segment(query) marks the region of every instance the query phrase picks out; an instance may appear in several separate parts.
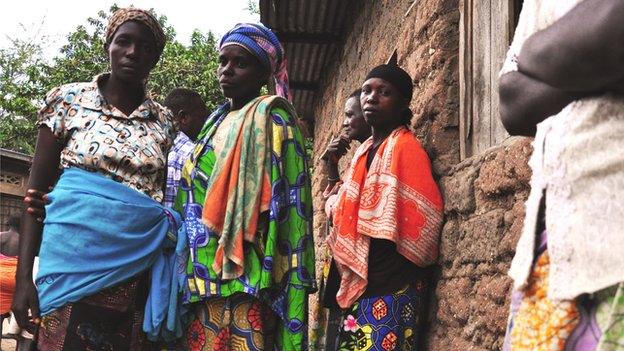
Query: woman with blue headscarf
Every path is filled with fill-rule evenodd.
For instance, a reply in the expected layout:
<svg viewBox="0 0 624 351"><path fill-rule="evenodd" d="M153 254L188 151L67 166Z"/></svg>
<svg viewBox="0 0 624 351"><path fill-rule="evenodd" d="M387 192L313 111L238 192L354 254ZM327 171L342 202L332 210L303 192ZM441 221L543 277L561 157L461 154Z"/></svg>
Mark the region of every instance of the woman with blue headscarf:
<svg viewBox="0 0 624 351"><path fill-rule="evenodd" d="M217 72L221 89L228 100L210 115L199 135L194 152L184 166L175 207L182 215L187 228L189 253L184 279L183 301L189 308L189 319L183 343L189 350L307 350L307 297L315 289L310 178L306 161L302 134L296 123L296 113L289 101L288 82L283 49L276 37L269 29L259 24L239 24L227 33L220 42L219 66ZM274 78L278 96L260 96L260 91L270 77Z"/></svg>

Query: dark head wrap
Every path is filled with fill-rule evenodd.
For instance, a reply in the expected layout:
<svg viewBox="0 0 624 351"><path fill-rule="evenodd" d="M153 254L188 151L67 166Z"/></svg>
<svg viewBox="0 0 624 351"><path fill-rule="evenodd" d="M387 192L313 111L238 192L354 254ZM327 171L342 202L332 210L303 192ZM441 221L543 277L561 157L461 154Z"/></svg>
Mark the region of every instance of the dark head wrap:
<svg viewBox="0 0 624 351"><path fill-rule="evenodd" d="M275 79L277 95L284 97L290 100L290 96L288 82L288 76L286 68L287 64L284 54L284 50L277 37L270 29L261 24L240 23L224 35L220 42L220 48L230 45L237 45L242 47L257 58L270 72Z"/></svg>
<svg viewBox="0 0 624 351"><path fill-rule="evenodd" d="M110 44L115 33L121 25L128 21L136 21L141 23L148 27L154 36L156 47L159 54L163 51L165 44L165 34L158 20L148 11L132 7L120 8L110 17L106 32L106 45Z"/></svg>
<svg viewBox="0 0 624 351"><path fill-rule="evenodd" d="M413 86L412 79L406 71L396 65L396 64L391 63L389 64L383 64L376 67L371 70L366 77L365 81L372 78L380 78L390 83L409 101L411 101L413 90Z"/></svg>

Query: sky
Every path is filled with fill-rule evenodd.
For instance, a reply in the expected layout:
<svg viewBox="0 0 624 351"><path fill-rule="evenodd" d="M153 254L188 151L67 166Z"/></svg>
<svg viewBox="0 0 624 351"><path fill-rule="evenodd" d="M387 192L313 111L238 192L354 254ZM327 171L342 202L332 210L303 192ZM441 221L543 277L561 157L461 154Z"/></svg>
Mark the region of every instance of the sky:
<svg viewBox="0 0 624 351"><path fill-rule="evenodd" d="M27 39L44 35L48 38L44 56L49 58L55 56L61 46L66 43L65 36L79 25L85 25L88 17L96 17L98 11L103 10L107 11L114 2L121 7L132 5L141 8L154 8L157 14L167 16L167 21L176 31L178 41L187 44L194 29L198 29L203 32L212 31L218 38L237 23L242 22L259 22L259 16L251 13L247 10L248 0L115 0L86 0L78 1L56 0L19 0L15 1L4 1L0 13L0 48L6 48L10 43L7 37Z"/></svg>

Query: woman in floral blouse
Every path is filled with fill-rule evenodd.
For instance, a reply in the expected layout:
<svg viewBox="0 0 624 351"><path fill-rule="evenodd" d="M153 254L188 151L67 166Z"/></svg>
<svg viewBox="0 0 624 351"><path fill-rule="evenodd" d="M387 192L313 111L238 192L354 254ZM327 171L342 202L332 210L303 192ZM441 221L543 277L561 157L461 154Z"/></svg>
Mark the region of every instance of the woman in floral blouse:
<svg viewBox="0 0 624 351"><path fill-rule="evenodd" d="M162 245L177 215L169 212L161 206L167 153L176 135L170 113L146 94L145 83L150 72L157 63L165 44L165 36L159 23L149 12L134 8L123 8L114 13L108 25L105 44L112 72L99 75L91 82L67 84L53 89L46 97L45 105L40 112L37 144L28 187L42 191L56 182L59 166L62 172L53 192L49 194L51 202L46 208L46 219L43 227L32 214L24 214L16 288L13 310L20 326L27 328L39 323L39 350L77 350L82 349L135 350L148 347L142 329L148 289L147 271L162 258ZM35 287L32 281L32 262L39 249L40 265Z"/></svg>

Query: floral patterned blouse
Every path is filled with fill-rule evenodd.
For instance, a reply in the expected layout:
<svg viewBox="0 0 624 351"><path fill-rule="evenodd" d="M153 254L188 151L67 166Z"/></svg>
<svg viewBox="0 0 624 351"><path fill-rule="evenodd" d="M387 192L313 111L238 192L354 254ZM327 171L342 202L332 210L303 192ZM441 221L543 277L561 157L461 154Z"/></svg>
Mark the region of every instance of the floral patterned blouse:
<svg viewBox="0 0 624 351"><path fill-rule="evenodd" d="M176 136L176 132L171 113L164 107L147 97L141 105L128 116L113 106L108 104L98 88L98 83L110 78L108 73L97 76L92 82L67 84L53 89L46 96L45 106L39 112L39 126L47 126L65 146L61 153L61 168L77 167L102 174L131 188L144 193L160 203L163 198L163 184L165 179L167 154Z"/></svg>

